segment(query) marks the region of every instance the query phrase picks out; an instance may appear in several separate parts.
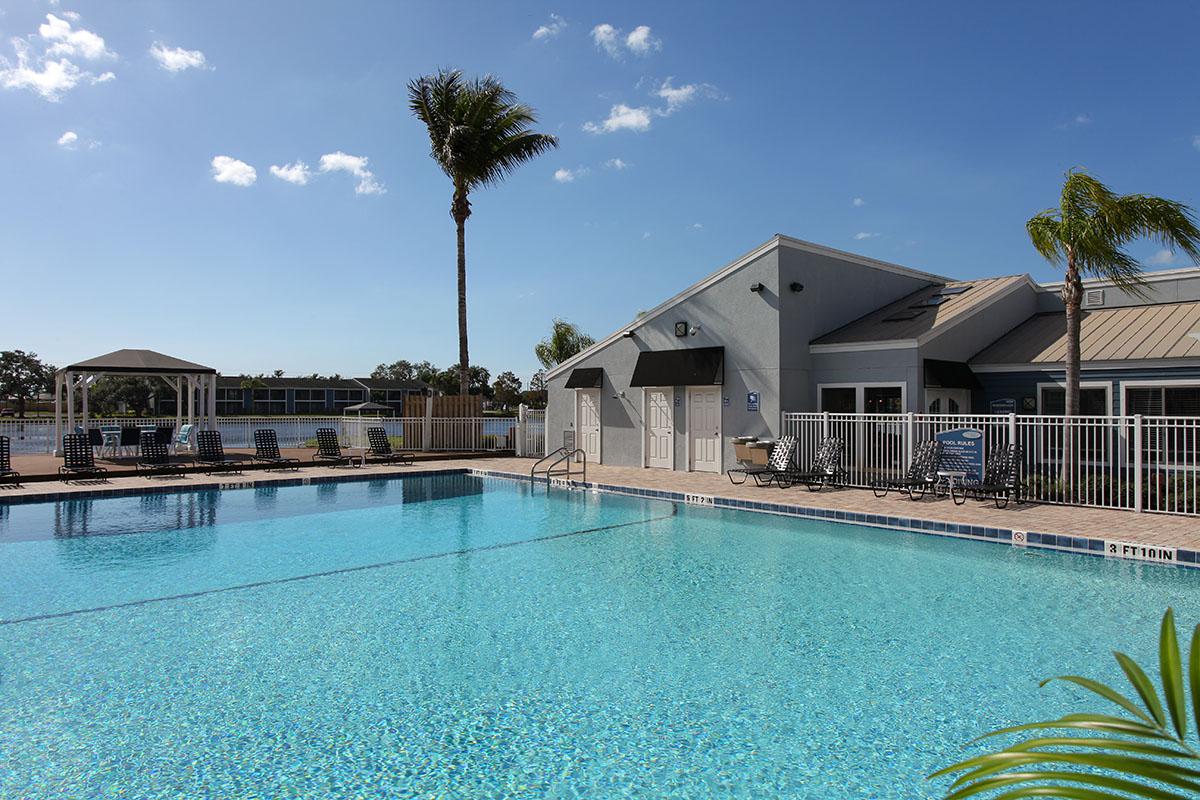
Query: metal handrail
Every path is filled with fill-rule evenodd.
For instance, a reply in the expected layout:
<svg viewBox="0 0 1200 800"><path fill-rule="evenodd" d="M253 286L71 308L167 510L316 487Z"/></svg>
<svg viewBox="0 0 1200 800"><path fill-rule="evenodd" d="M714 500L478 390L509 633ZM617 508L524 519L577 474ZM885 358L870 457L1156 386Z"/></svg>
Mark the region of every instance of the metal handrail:
<svg viewBox="0 0 1200 800"><path fill-rule="evenodd" d="M564 463L566 467L567 480L571 480L571 460L577 455L582 457L582 479L586 484L586 454L582 449L561 447L540 459L531 467L530 476L531 485L534 482L538 466L552 458L559 456L545 471L547 487L549 487L552 474L555 468Z"/></svg>

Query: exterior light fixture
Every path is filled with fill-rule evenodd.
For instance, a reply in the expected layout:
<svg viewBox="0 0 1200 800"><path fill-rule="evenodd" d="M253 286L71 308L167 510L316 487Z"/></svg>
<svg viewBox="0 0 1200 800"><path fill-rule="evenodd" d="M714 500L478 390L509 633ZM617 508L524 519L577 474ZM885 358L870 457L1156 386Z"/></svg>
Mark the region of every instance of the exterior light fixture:
<svg viewBox="0 0 1200 800"><path fill-rule="evenodd" d="M636 335L634 330L627 330L622 334L623 338L632 338Z"/></svg>
<svg viewBox="0 0 1200 800"><path fill-rule="evenodd" d="M789 287L792 292L797 293L804 291L804 284L797 282L792 282Z"/></svg>
<svg viewBox="0 0 1200 800"><path fill-rule="evenodd" d="M757 282L751 285L750 290L753 293L759 293L763 292L764 288L763 284Z"/></svg>

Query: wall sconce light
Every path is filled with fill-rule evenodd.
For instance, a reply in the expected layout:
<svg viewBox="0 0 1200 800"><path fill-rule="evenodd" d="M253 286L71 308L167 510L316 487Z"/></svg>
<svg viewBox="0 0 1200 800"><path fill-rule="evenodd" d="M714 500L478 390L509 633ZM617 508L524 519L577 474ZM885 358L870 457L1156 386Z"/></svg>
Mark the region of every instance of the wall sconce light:
<svg viewBox="0 0 1200 800"><path fill-rule="evenodd" d="M804 291L804 284L797 282L792 282L789 287L792 292L797 293Z"/></svg>
<svg viewBox="0 0 1200 800"><path fill-rule="evenodd" d="M695 336L701 329L701 325L695 325L690 328L688 332L690 336Z"/></svg>
<svg viewBox="0 0 1200 800"><path fill-rule="evenodd" d="M763 283L758 283L756 282L750 286L750 291L753 293L761 293L764 289Z"/></svg>
<svg viewBox="0 0 1200 800"><path fill-rule="evenodd" d="M622 334L623 338L632 338L636 335L634 330L629 330Z"/></svg>

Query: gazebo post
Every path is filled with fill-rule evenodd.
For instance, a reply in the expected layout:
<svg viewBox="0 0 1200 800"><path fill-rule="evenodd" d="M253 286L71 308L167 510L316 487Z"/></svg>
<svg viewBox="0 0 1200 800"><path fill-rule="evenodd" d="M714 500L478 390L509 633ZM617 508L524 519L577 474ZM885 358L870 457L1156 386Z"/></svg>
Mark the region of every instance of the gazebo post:
<svg viewBox="0 0 1200 800"><path fill-rule="evenodd" d="M89 408L89 377L85 372L81 377L81 410L83 432L86 436L88 432Z"/></svg>
<svg viewBox="0 0 1200 800"><path fill-rule="evenodd" d="M188 396L188 425L195 425L195 376L191 374L187 374Z"/></svg>
<svg viewBox="0 0 1200 800"><path fill-rule="evenodd" d="M217 430L216 407L216 387L217 383L216 374L208 375L207 384L208 382L208 416L209 420L208 427L209 430Z"/></svg>
<svg viewBox="0 0 1200 800"><path fill-rule="evenodd" d="M56 372L55 379L55 438L51 448L52 453L56 456L61 455L62 429L62 408L63 374L60 372Z"/></svg>
<svg viewBox="0 0 1200 800"><path fill-rule="evenodd" d="M70 433L75 433L74 383L75 379L75 374L71 372L66 373L67 385L67 428Z"/></svg>
<svg viewBox="0 0 1200 800"><path fill-rule="evenodd" d="M182 390L182 377L178 375L174 377L174 387L176 391L176 415L175 429L177 435L182 423L182 407L183 403Z"/></svg>

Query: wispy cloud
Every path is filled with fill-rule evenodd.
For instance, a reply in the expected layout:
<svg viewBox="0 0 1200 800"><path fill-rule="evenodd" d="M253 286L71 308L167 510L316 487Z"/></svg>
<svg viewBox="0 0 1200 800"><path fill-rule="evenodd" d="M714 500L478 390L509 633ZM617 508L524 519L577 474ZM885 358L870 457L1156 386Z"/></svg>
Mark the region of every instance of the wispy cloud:
<svg viewBox="0 0 1200 800"><path fill-rule="evenodd" d="M283 166L273 165L269 168L272 175L279 179L295 185L303 186L307 184L311 176L311 172L307 164L303 160L298 160L294 162Z"/></svg>
<svg viewBox="0 0 1200 800"><path fill-rule="evenodd" d="M567 23L565 19L557 14L551 13L549 22L538 27L534 32L532 36L533 39L543 41L556 37L567 27Z"/></svg>
<svg viewBox="0 0 1200 800"><path fill-rule="evenodd" d="M1055 125L1055 129L1062 130L1090 125L1092 122L1092 117L1087 113L1078 113L1068 119L1060 122Z"/></svg>
<svg viewBox="0 0 1200 800"><path fill-rule="evenodd" d="M229 156L221 155L213 158L211 162L212 172L214 181L242 187L252 186L257 180L257 173L254 167L238 159Z"/></svg>
<svg viewBox="0 0 1200 800"><path fill-rule="evenodd" d="M692 224L691 229L699 231L704 229L704 225L698 222Z"/></svg>
<svg viewBox="0 0 1200 800"><path fill-rule="evenodd" d="M867 202L861 197L854 197L851 204L855 207L863 207Z"/></svg>
<svg viewBox="0 0 1200 800"><path fill-rule="evenodd" d="M609 116L599 123L587 121L583 126L583 130L590 133L610 133L622 130L630 130L636 132L643 132L649 129L651 125L651 109L647 107L633 107L623 104L616 104L611 107Z"/></svg>
<svg viewBox="0 0 1200 800"><path fill-rule="evenodd" d="M586 176L590 173L590 169L585 166L580 166L573 169L564 168L560 168L556 170L553 176L554 180L561 183L569 183Z"/></svg>
<svg viewBox="0 0 1200 800"><path fill-rule="evenodd" d="M204 53L199 50L187 50L181 47L169 47L159 42L155 42L149 50L150 54L163 70L174 73L190 69L208 69L207 61Z"/></svg>
<svg viewBox="0 0 1200 800"><path fill-rule="evenodd" d="M65 132L58 138L57 143L60 147L67 149L75 149L79 138L77 134L73 131L69 130Z"/></svg>
<svg viewBox="0 0 1200 800"><path fill-rule="evenodd" d="M876 232L867 232L863 231L855 234L853 238L856 240L866 240L878 237L881 235Z"/></svg>
<svg viewBox="0 0 1200 800"><path fill-rule="evenodd" d="M620 158L611 158L605 162L604 166L609 169L622 170L629 168L631 165Z"/></svg>
<svg viewBox="0 0 1200 800"><path fill-rule="evenodd" d="M350 155L340 151L333 153L322 155L319 162L319 171L325 173L337 171L344 171L360 179L355 189L356 194L381 194L387 191L367 167L368 159L364 157Z"/></svg>
<svg viewBox="0 0 1200 800"><path fill-rule="evenodd" d="M93 61L116 58L117 54L108 49L104 39L90 30L74 27L72 23L79 20L78 14L65 12L62 17L51 14L46 15L46 22L39 26L36 36L16 37L11 40L16 62L0 55L0 87L7 89L23 89L31 91L51 102L59 102L63 96L81 83L98 84L113 80L116 76L111 70L97 74L81 68L70 59L75 58Z"/></svg>
<svg viewBox="0 0 1200 800"><path fill-rule="evenodd" d="M1200 150L1200 134L1196 134L1192 140L1192 144L1195 149Z"/></svg>
<svg viewBox="0 0 1200 800"><path fill-rule="evenodd" d="M608 23L600 23L592 29L591 34L594 44L612 58L620 60L626 51L641 58L662 49L662 41L654 35L650 26L642 25L637 26L625 36L622 30Z"/></svg>
<svg viewBox="0 0 1200 800"><path fill-rule="evenodd" d="M1148 261L1151 265L1160 266L1167 266L1176 263L1177 259L1177 255L1172 251L1168 249L1159 249Z"/></svg>

